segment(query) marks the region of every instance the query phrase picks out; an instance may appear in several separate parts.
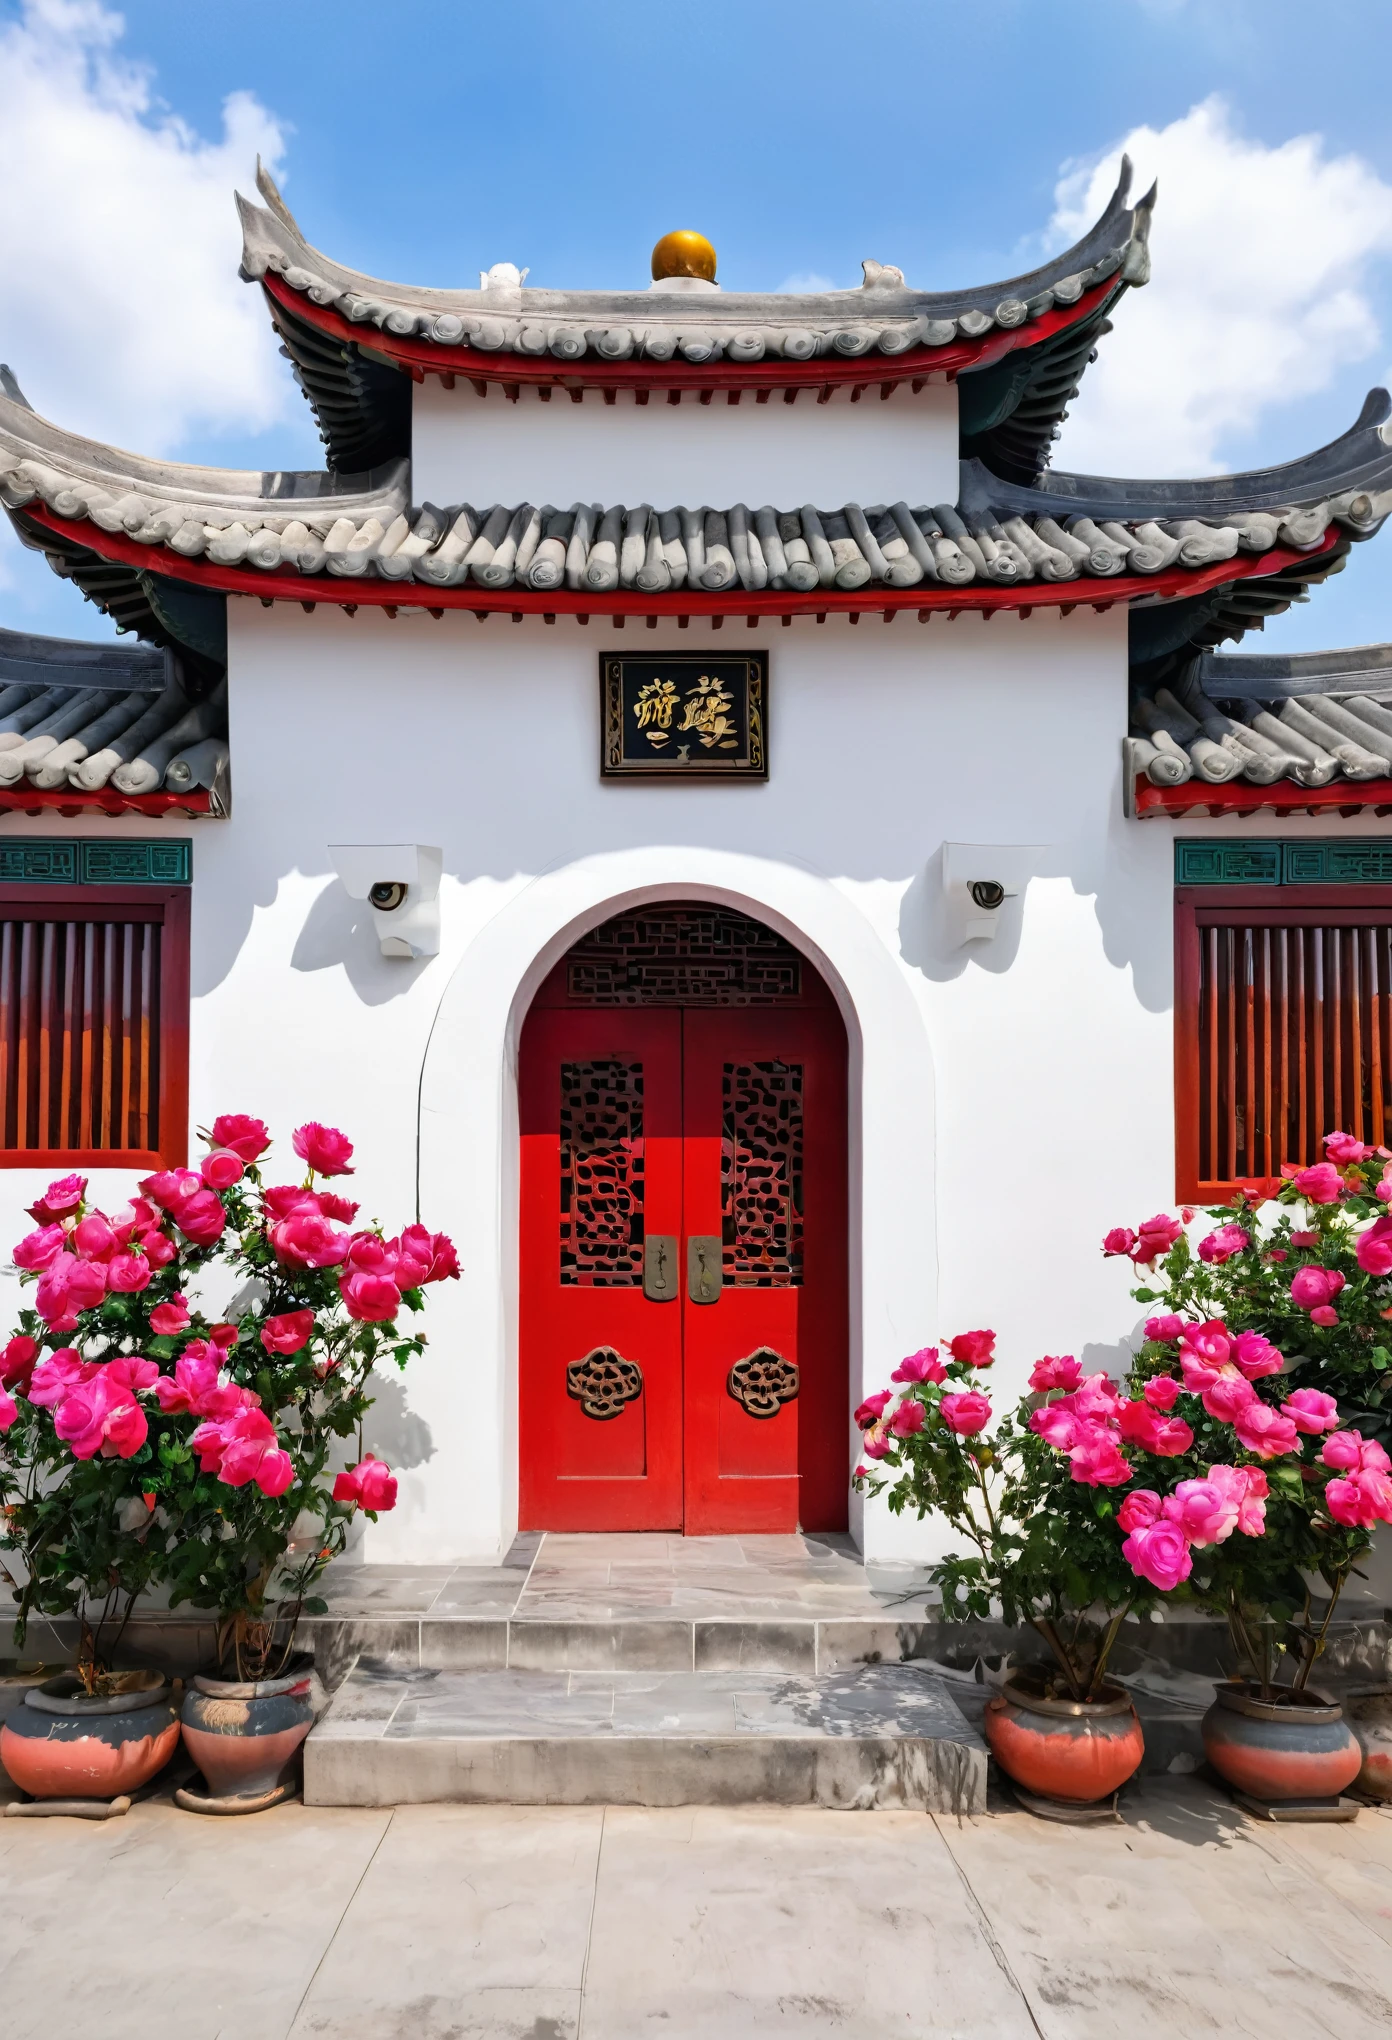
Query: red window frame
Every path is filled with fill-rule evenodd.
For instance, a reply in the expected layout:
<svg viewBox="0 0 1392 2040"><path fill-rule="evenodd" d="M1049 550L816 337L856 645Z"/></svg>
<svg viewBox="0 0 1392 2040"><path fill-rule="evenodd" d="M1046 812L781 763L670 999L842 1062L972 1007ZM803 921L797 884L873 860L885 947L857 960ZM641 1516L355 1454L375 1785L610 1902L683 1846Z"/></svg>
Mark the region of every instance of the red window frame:
<svg viewBox="0 0 1392 2040"><path fill-rule="evenodd" d="M1280 1184L1279 1160L1312 1162L1323 1158L1318 1137L1339 1125L1363 1139L1392 1145L1392 987L1385 974L1346 997L1318 1002L1330 1028L1314 1046L1328 1053L1306 1056L1310 1043L1306 1030L1295 1031L1296 1053L1283 1061L1271 1027L1272 1008L1248 999L1249 1057L1245 1102L1253 1123L1258 1123L1254 1105L1262 1105L1269 1136L1283 1066L1302 1108L1304 1139L1301 1153L1269 1157L1279 1163L1272 1175L1201 1177L1201 1115L1203 1107L1201 1020L1201 946L1207 929L1238 926L1262 929L1392 927L1392 886L1183 886L1175 890L1175 978L1174 1005L1176 1198L1182 1202L1220 1203L1240 1188L1271 1194ZM1370 1078L1370 1109L1364 1110L1361 1084L1350 1102L1345 1075L1353 1059L1361 1062L1366 1048ZM1253 1064L1263 1067L1263 1097L1256 1097ZM1220 1114L1210 1094L1211 1139ZM1237 1067L1237 1051L1227 1043L1230 1071Z"/></svg>
<svg viewBox="0 0 1392 2040"><path fill-rule="evenodd" d="M159 1058L156 1118L158 1145L146 1148L88 1147L0 1148L0 1169L71 1167L88 1169L107 1167L162 1168L187 1164L190 983L190 887L106 886L61 887L13 884L0 886L0 921L156 923L161 928L158 1018ZM9 1072L4 1071L0 1080L8 1086Z"/></svg>

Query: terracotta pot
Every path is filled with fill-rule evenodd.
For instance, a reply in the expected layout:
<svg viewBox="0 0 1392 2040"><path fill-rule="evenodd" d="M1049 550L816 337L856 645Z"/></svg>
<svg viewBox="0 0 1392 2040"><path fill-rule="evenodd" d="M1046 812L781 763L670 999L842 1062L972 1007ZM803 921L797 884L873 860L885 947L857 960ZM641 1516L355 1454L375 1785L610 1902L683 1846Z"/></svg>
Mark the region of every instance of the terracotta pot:
<svg viewBox="0 0 1392 2040"><path fill-rule="evenodd" d="M1203 1718L1202 1733L1207 1760L1229 1785L1262 1801L1335 1800L1357 1778L1363 1758L1359 1744L1340 1707L1325 1695L1308 1689L1295 1700L1284 1696L1262 1701L1255 1681L1234 1680L1217 1684L1215 1702Z"/></svg>
<svg viewBox="0 0 1392 2040"><path fill-rule="evenodd" d="M1110 1796L1135 1773L1144 1753L1143 1731L1129 1697L1119 1686L1105 1685L1098 1701L1082 1702L1053 1698L1010 1680L986 1705L983 1727L987 1743L1005 1774L1031 1793L1073 1804L1090 1804Z"/></svg>
<svg viewBox="0 0 1392 2040"><path fill-rule="evenodd" d="M156 1673L121 1674L121 1691L88 1698L75 1674L63 1673L32 1689L0 1728L0 1761L15 1784L35 1798L109 1799L137 1790L157 1774L172 1757L181 1735L177 1709L166 1681Z"/></svg>
<svg viewBox="0 0 1392 2040"><path fill-rule="evenodd" d="M1362 1754L1362 1763L1357 1780L1358 1787L1371 1798L1392 1803L1392 1686L1351 1694L1344 1702L1344 1715L1358 1740Z"/></svg>
<svg viewBox="0 0 1392 2040"><path fill-rule="evenodd" d="M197 1674L184 1699L182 1714L185 1745L201 1771L213 1798L258 1798L289 1781L300 1748L315 1719L313 1666L306 1664L274 1679L238 1682Z"/></svg>

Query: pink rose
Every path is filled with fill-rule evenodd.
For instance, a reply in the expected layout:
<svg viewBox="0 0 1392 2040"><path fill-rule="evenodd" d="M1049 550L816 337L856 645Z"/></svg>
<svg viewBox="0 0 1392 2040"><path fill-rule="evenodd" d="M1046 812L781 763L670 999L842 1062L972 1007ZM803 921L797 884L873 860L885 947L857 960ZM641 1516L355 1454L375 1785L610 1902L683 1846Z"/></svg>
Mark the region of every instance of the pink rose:
<svg viewBox="0 0 1392 2040"><path fill-rule="evenodd" d="M1055 1451L1069 1451L1078 1437L1079 1423L1072 1410L1065 1407L1063 1401L1046 1405L1032 1412L1027 1421L1028 1428L1043 1439Z"/></svg>
<svg viewBox="0 0 1392 2040"><path fill-rule="evenodd" d="M1338 1170L1328 1161L1298 1171L1293 1179L1297 1192L1309 1202L1318 1205L1334 1204L1339 1201L1344 1187Z"/></svg>
<svg viewBox="0 0 1392 2040"><path fill-rule="evenodd" d="M1202 1401L1209 1415L1224 1423L1235 1423L1241 1411L1256 1400L1256 1392L1247 1379L1233 1367L1226 1367L1202 1393Z"/></svg>
<svg viewBox="0 0 1392 2040"><path fill-rule="evenodd" d="M1384 1202L1392 1201L1392 1164L1384 1167L1384 1173L1374 1189L1374 1195Z"/></svg>
<svg viewBox="0 0 1392 2040"><path fill-rule="evenodd" d="M1148 1450L1149 1441L1161 1419L1145 1400L1124 1401L1117 1415L1117 1422L1121 1437Z"/></svg>
<svg viewBox="0 0 1392 2040"><path fill-rule="evenodd" d="M244 1114L225 1114L215 1118L211 1131L211 1141L215 1147L233 1152L246 1165L254 1164L270 1145L270 1134L262 1121Z"/></svg>
<svg viewBox="0 0 1392 2040"><path fill-rule="evenodd" d="M1125 1531L1129 1532L1148 1527L1159 1519L1162 1510L1161 1497L1153 1491L1141 1489L1133 1491L1126 1496L1118 1512L1118 1524Z"/></svg>
<svg viewBox="0 0 1392 2040"><path fill-rule="evenodd" d="M176 1206L204 1188L201 1178L192 1171L182 1168L163 1171L141 1180L139 1187L146 1197L162 1209L172 1211Z"/></svg>
<svg viewBox="0 0 1392 2040"><path fill-rule="evenodd" d="M1192 1479L1179 1482L1171 1495L1165 1500L1163 1511L1165 1517L1176 1524L1190 1543L1202 1546L1215 1545L1226 1540L1237 1526L1239 1497L1225 1484Z"/></svg>
<svg viewBox="0 0 1392 2040"><path fill-rule="evenodd" d="M355 1503L370 1512L385 1512L395 1505L397 1494L397 1482L385 1463L368 1454L353 1470L338 1474L333 1489L333 1497L336 1501Z"/></svg>
<svg viewBox="0 0 1392 2040"><path fill-rule="evenodd" d="M322 1188L315 1195L318 1208L324 1216L349 1226L357 1215L361 1205ZM445 1235L437 1235L437 1239L444 1240ZM423 1228L408 1228L408 1230L423 1230ZM458 1273L457 1267L451 1272Z"/></svg>
<svg viewBox="0 0 1392 2040"><path fill-rule="evenodd" d="M1308 1265L1299 1269L1292 1279L1290 1294L1297 1307L1310 1311L1328 1305L1345 1286L1345 1279L1340 1272L1317 1265Z"/></svg>
<svg viewBox="0 0 1392 2040"><path fill-rule="evenodd" d="M1337 1404L1333 1397L1317 1390L1302 1388L1293 1391L1281 1405L1281 1412L1292 1421L1300 1432L1313 1435L1337 1430L1339 1420Z"/></svg>
<svg viewBox="0 0 1392 2040"><path fill-rule="evenodd" d="M1363 1162L1372 1156L1376 1151L1345 1132L1337 1131L1324 1135L1327 1159L1342 1168Z"/></svg>
<svg viewBox="0 0 1392 2040"><path fill-rule="evenodd" d="M1081 1419L1092 1422L1105 1421L1115 1417L1124 1400L1108 1376L1100 1372L1084 1379L1076 1390L1065 1400Z"/></svg>
<svg viewBox="0 0 1392 2040"><path fill-rule="evenodd" d="M399 1249L428 1264L428 1272L419 1278L422 1284L460 1277L460 1267L456 1250L450 1238L442 1233L430 1233L427 1227L417 1225L405 1228L400 1236Z"/></svg>
<svg viewBox="0 0 1392 2040"><path fill-rule="evenodd" d="M67 1237L62 1225L50 1224L30 1233L13 1248L12 1256L16 1266L24 1271L41 1271L47 1268L58 1253L64 1250Z"/></svg>
<svg viewBox="0 0 1392 2040"><path fill-rule="evenodd" d="M350 1272L392 1273L396 1259L378 1234L365 1230L351 1236L344 1266Z"/></svg>
<svg viewBox="0 0 1392 2040"><path fill-rule="evenodd" d="M1142 1393L1147 1403L1157 1410L1165 1412L1172 1410L1181 1390L1181 1382L1170 1375L1161 1375L1152 1378L1144 1384Z"/></svg>
<svg viewBox="0 0 1392 2040"><path fill-rule="evenodd" d="M1325 1502L1331 1516L1346 1527L1369 1530L1378 1522L1392 1522L1392 1483L1385 1474L1357 1471L1345 1477L1329 1480L1325 1490Z"/></svg>
<svg viewBox="0 0 1392 2040"><path fill-rule="evenodd" d="M1310 1312L1311 1323L1324 1328L1328 1328L1338 1324L1340 1320L1336 1309L1331 1305L1319 1305Z"/></svg>
<svg viewBox="0 0 1392 2040"><path fill-rule="evenodd" d="M1355 1250L1357 1262L1362 1271L1378 1278L1392 1274L1392 1217L1384 1216L1377 1219L1357 1240Z"/></svg>
<svg viewBox="0 0 1392 2040"><path fill-rule="evenodd" d="M991 1419L992 1407L986 1396L976 1391L944 1394L940 1400L940 1409L944 1420L950 1429L959 1436L971 1436L980 1432Z"/></svg>
<svg viewBox="0 0 1392 2040"><path fill-rule="evenodd" d="M267 1352L282 1356L289 1356L301 1350L308 1341L314 1328L314 1311L308 1308L267 1318L261 1328L261 1342Z"/></svg>
<svg viewBox="0 0 1392 2040"><path fill-rule="evenodd" d="M866 1430L880 1418L893 1398L892 1391L887 1389L878 1392L865 1399L854 1412L854 1421L860 1429Z"/></svg>
<svg viewBox="0 0 1392 2040"><path fill-rule="evenodd" d="M107 1263L107 1278L110 1290L115 1293L140 1293L149 1286L153 1272L143 1253L115 1253Z"/></svg>
<svg viewBox="0 0 1392 2040"><path fill-rule="evenodd" d="M1114 1227L1105 1234L1102 1246L1103 1255L1108 1257L1129 1256L1136 1242L1136 1235L1127 1227Z"/></svg>
<svg viewBox="0 0 1392 2040"><path fill-rule="evenodd" d="M162 1377L154 1383L155 1393L161 1409L166 1413L189 1413L205 1416L208 1399L218 1387L218 1360L209 1353L189 1350L177 1360L173 1377Z"/></svg>
<svg viewBox="0 0 1392 2040"><path fill-rule="evenodd" d="M355 1172L349 1166L354 1146L339 1130L311 1121L296 1129L292 1137L293 1148L313 1172L331 1177Z"/></svg>
<svg viewBox="0 0 1392 2040"><path fill-rule="evenodd" d="M1286 1249L1268 1249L1266 1257L1269 1261L1279 1263L1283 1262L1289 1257Z"/></svg>
<svg viewBox="0 0 1392 2040"><path fill-rule="evenodd" d="M1222 1266L1235 1255L1250 1245L1250 1235L1239 1226L1229 1222L1203 1239L1199 1244L1198 1253L1200 1260L1208 1264Z"/></svg>
<svg viewBox="0 0 1392 2040"><path fill-rule="evenodd" d="M53 1329L70 1329L76 1325L78 1312L99 1305L106 1291L106 1268L101 1262L81 1261L66 1252L54 1258L39 1280L35 1299L36 1308Z"/></svg>
<svg viewBox="0 0 1392 2040"><path fill-rule="evenodd" d="M1077 1482L1094 1486L1123 1486L1132 1476L1132 1467L1124 1457L1112 1432L1099 1426L1093 1426L1081 1431L1069 1453L1071 1477Z"/></svg>
<svg viewBox="0 0 1392 2040"><path fill-rule="evenodd" d="M93 1211L82 1218L73 1230L72 1239L73 1245L82 1257L92 1259L105 1259L116 1249L118 1242L116 1232L103 1214Z"/></svg>
<svg viewBox="0 0 1392 2040"><path fill-rule="evenodd" d="M149 1423L130 1388L112 1376L111 1369L97 1368L89 1380L70 1389L54 1412L54 1428L57 1436L69 1445L75 1457L83 1461L97 1456L131 1458L146 1441Z"/></svg>
<svg viewBox="0 0 1392 2040"><path fill-rule="evenodd" d="M1034 1391L1074 1390L1083 1379L1081 1363L1071 1355L1061 1356L1045 1356L1035 1363L1029 1378L1029 1387Z"/></svg>
<svg viewBox="0 0 1392 2040"><path fill-rule="evenodd" d="M905 1383L925 1382L940 1383L946 1379L946 1370L938 1358L938 1348L926 1347L904 1358L890 1376L891 1381Z"/></svg>
<svg viewBox="0 0 1392 2040"><path fill-rule="evenodd" d="M875 1459L883 1459L892 1448L892 1442L882 1419L865 1432L862 1441L862 1448L866 1455Z"/></svg>
<svg viewBox="0 0 1392 2040"><path fill-rule="evenodd" d="M295 1215L334 1215L325 1212L323 1196L300 1185L282 1185L263 1188L261 1195L263 1213L269 1222L278 1222Z"/></svg>
<svg viewBox="0 0 1392 2040"><path fill-rule="evenodd" d="M1373 1471L1381 1473L1392 1471L1392 1462L1381 1445L1374 1440L1366 1440L1361 1442L1360 1453L1360 1466L1363 1471Z"/></svg>
<svg viewBox="0 0 1392 2040"><path fill-rule="evenodd" d="M1261 1334L1253 1331L1246 1331L1237 1335L1232 1342L1231 1358L1246 1378L1250 1380L1280 1372L1284 1366L1283 1357L1277 1348Z"/></svg>
<svg viewBox="0 0 1392 2040"><path fill-rule="evenodd" d="M150 1314L150 1330L158 1336L174 1336L186 1329L192 1321L184 1295L176 1292L170 1299L156 1306Z"/></svg>
<svg viewBox="0 0 1392 2040"><path fill-rule="evenodd" d="M1142 1223L1135 1243L1130 1252L1130 1257L1137 1266L1153 1267L1155 1262L1170 1250L1182 1234L1183 1228L1179 1221L1165 1214L1160 1214Z"/></svg>
<svg viewBox="0 0 1392 2040"><path fill-rule="evenodd" d="M229 1188L240 1180L245 1172L245 1164L234 1151L220 1149L212 1152L202 1161L200 1171L204 1182L211 1190L220 1191Z"/></svg>
<svg viewBox="0 0 1392 2040"><path fill-rule="evenodd" d="M26 1335L18 1334L11 1338L0 1352L0 1386L9 1388L20 1384L26 1391L39 1351L36 1341Z"/></svg>
<svg viewBox="0 0 1392 2040"><path fill-rule="evenodd" d="M382 1323L394 1319L401 1307L401 1293L391 1276L365 1271L359 1271L341 1275L339 1283L340 1293L349 1316L359 1322Z"/></svg>
<svg viewBox="0 0 1392 2040"><path fill-rule="evenodd" d="M347 1234L333 1228L328 1220L316 1215L294 1215L272 1226L270 1236L275 1255L283 1264L293 1267L325 1268L341 1265L348 1250L349 1242Z"/></svg>
<svg viewBox="0 0 1392 2040"><path fill-rule="evenodd" d="M1199 1325L1190 1325L1185 1328L1181 1358L1186 1350L1196 1359L1215 1368L1221 1368L1230 1358L1232 1341L1225 1322L1219 1320L1211 1320Z"/></svg>
<svg viewBox="0 0 1392 2040"><path fill-rule="evenodd" d="M166 1266L175 1259L178 1251L174 1243L159 1229L149 1229L141 1234L138 1242L140 1249L153 1269L157 1270Z"/></svg>
<svg viewBox="0 0 1392 2040"><path fill-rule="evenodd" d="M896 1436L911 1436L922 1430L926 1414L924 1406L916 1400L910 1399L901 1402L892 1419L890 1427Z"/></svg>
<svg viewBox="0 0 1392 2040"><path fill-rule="evenodd" d="M282 1495L294 1481L294 1467L290 1455L279 1445L273 1424L261 1409L244 1405L228 1418L198 1427L191 1442L204 1456L203 1471L215 1470L223 1483L234 1488L253 1483L269 1496Z"/></svg>
<svg viewBox="0 0 1392 2040"><path fill-rule="evenodd" d="M1320 1454L1321 1461L1327 1467L1341 1469L1357 1469L1360 1464L1360 1457L1363 1440L1357 1431L1336 1430L1326 1438Z"/></svg>
<svg viewBox="0 0 1392 2040"><path fill-rule="evenodd" d="M996 1334L989 1330L974 1330L959 1335L948 1342L954 1361L969 1366L981 1368L993 1365Z"/></svg>
<svg viewBox="0 0 1392 2040"><path fill-rule="evenodd" d="M1240 1534L1255 1537L1265 1533L1265 1499L1269 1492L1267 1478L1259 1468L1247 1467L1238 1468L1220 1464L1207 1468L1207 1481L1236 1504L1236 1527Z"/></svg>
<svg viewBox="0 0 1392 2040"><path fill-rule="evenodd" d="M1187 1452L1193 1444L1194 1436L1192 1428L1183 1420L1177 1417L1172 1417L1157 1424L1147 1449L1156 1456L1168 1457L1181 1455Z"/></svg>
<svg viewBox="0 0 1392 2040"><path fill-rule="evenodd" d="M0 1434L7 1432L17 1419L19 1414L19 1408L14 1398L0 1385Z"/></svg>
<svg viewBox="0 0 1392 2040"><path fill-rule="evenodd" d="M1312 1247L1318 1244L1319 1236L1317 1231L1311 1230L1293 1230L1290 1235L1291 1245L1300 1248Z"/></svg>
<svg viewBox="0 0 1392 2040"><path fill-rule="evenodd" d="M1258 1458L1267 1459L1299 1450L1299 1436L1295 1424L1289 1419L1259 1400L1254 1399L1238 1411L1232 1425L1241 1444Z"/></svg>
<svg viewBox="0 0 1392 2040"><path fill-rule="evenodd" d="M1144 1329L1144 1334L1147 1339L1163 1342L1171 1342L1182 1337L1186 1329L1185 1321L1174 1313L1167 1313L1147 1319Z"/></svg>
<svg viewBox="0 0 1392 2040"><path fill-rule="evenodd" d="M1181 1531L1173 1522L1162 1519L1146 1527L1135 1530L1125 1540L1122 1547L1123 1555L1135 1573L1164 1592L1171 1591L1189 1577L1192 1570L1192 1559L1188 1544Z"/></svg>
<svg viewBox="0 0 1392 2040"><path fill-rule="evenodd" d="M226 1224L226 1213L218 1196L211 1189L201 1189L175 1206L172 1214L174 1223L180 1232L196 1246L209 1246L222 1236Z"/></svg>
<svg viewBox="0 0 1392 2040"><path fill-rule="evenodd" d="M54 1350L34 1367L27 1393L28 1399L38 1407L56 1408L72 1390L90 1380L96 1373L96 1363L82 1362L75 1348L65 1347Z"/></svg>
<svg viewBox="0 0 1392 2040"><path fill-rule="evenodd" d="M61 1219L76 1211L81 1205L85 1196L88 1179L75 1173L51 1182L42 1198L28 1212L38 1226L42 1227Z"/></svg>

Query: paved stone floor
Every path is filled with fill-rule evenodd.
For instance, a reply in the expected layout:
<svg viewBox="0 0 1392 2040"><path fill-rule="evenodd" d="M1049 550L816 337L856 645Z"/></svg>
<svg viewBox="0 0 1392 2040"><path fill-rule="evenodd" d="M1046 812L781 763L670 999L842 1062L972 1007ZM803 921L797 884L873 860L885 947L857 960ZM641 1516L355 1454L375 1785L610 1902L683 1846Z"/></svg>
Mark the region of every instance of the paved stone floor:
<svg viewBox="0 0 1392 2040"><path fill-rule="evenodd" d="M1004 1800L984 1818L766 1810L409 1807L392 1811L286 1808L244 1822L201 1819L154 1801L111 1823L0 1821L0 2029L5 2039L292 2040L745 2040L745 2036L987 2040L1182 2040L1198 2035L1385 2040L1392 2028L1392 1814L1365 1811L1351 1827L1290 1829L1254 1825L1198 1779L1175 1779L1135 1787L1122 1825L1065 1830L1037 1822Z"/></svg>

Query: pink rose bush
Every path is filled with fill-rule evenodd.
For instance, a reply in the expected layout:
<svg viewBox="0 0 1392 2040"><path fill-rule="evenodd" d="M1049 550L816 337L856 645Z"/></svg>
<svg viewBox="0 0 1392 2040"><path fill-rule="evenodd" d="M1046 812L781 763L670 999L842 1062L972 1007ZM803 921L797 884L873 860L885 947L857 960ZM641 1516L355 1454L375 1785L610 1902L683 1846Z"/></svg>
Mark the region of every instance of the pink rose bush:
<svg viewBox="0 0 1392 2040"><path fill-rule="evenodd" d="M271 1136L261 1119L230 1113L214 1120L199 1168L165 1168L145 1177L121 1210L97 1210L79 1174L57 1180L28 1212L34 1224L12 1251L21 1283L32 1286L19 1328L0 1351L0 1547L22 1554L18 1638L32 1613L120 1607L154 1586L224 1615L240 1671L263 1669L277 1629L291 1626L323 1567L343 1549L354 1514L393 1508L398 1484L390 1469L369 1453L345 1473L346 1448L370 1413L373 1365L407 1365L425 1339L402 1320L423 1310L427 1287L460 1274L453 1243L417 1223L392 1236L356 1223L358 1207L322 1181L351 1173L352 1143L339 1130L312 1120L294 1131L291 1146L306 1168L293 1185L262 1182ZM208 1318L198 1302L203 1269L222 1262L243 1305L236 1322Z"/></svg>

